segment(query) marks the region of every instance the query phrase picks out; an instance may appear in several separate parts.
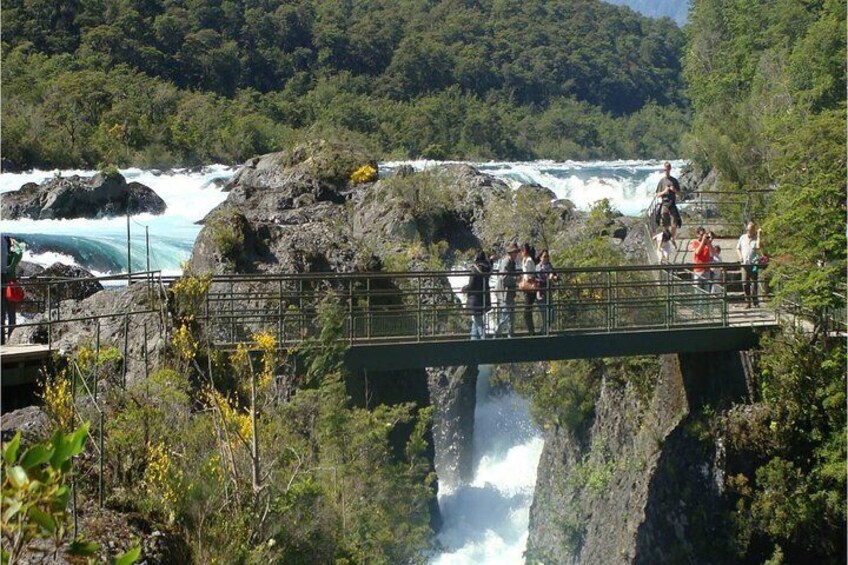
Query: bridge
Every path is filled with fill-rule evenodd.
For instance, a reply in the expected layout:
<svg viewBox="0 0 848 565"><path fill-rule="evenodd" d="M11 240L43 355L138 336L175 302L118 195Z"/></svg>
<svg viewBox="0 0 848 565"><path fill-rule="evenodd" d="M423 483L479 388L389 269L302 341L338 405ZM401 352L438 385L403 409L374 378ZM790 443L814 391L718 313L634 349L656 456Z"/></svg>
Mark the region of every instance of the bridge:
<svg viewBox="0 0 848 565"><path fill-rule="evenodd" d="M496 332L499 318L511 312L502 300L502 293L491 291L493 308L485 315L487 339L470 339L471 316L460 289L471 273L463 271L395 273L311 273L292 275L245 275L215 276L198 318L215 348L229 349L252 344L257 333L271 333L280 347L288 348L317 337L320 329L316 321L321 303L328 300L335 305L338 332L334 339L346 346L345 365L354 370L388 370L440 366L505 363L578 358L737 350L747 349L757 344L759 332L778 323L778 313L765 305L769 297L764 292L760 307L746 309L740 285L728 274L740 269L737 263L713 264L717 277L714 285L700 287L691 280L692 265L659 265L560 269L541 291L544 298L531 308L536 333L532 336L525 322L523 292L519 290L514 310L515 330L512 338ZM494 289L496 278L503 275L494 273L489 282Z"/></svg>

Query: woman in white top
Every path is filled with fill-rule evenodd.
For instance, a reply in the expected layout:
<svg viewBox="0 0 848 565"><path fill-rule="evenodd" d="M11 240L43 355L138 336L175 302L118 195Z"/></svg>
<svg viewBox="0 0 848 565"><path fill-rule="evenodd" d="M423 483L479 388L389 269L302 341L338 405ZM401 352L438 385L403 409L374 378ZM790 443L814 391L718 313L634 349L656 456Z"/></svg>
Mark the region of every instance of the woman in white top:
<svg viewBox="0 0 848 565"><path fill-rule="evenodd" d="M530 335L535 335L535 331L533 319L533 305L536 299L537 286L536 271L536 265L532 250L529 243L524 243L521 248L523 280L524 302L525 307L523 317L528 331Z"/></svg>
<svg viewBox="0 0 848 565"><path fill-rule="evenodd" d="M746 232L741 235L738 241L736 249L737 256L742 266L742 274L743 288L746 298L748 308L759 306L758 295L758 266L757 262L761 245L761 231L752 220L747 226Z"/></svg>

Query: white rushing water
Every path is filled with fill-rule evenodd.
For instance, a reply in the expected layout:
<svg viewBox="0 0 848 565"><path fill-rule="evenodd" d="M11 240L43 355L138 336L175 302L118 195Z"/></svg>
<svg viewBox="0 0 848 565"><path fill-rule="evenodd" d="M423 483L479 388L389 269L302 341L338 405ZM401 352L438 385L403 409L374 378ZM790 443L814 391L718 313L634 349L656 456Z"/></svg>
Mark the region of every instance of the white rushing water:
<svg viewBox="0 0 848 565"><path fill-rule="evenodd" d="M235 170L219 165L213 165L198 171L176 171L165 173L136 169L121 170L128 181L137 181L150 187L165 200L168 210L161 216L141 215L132 217L130 227L133 271L146 270L145 225L150 233L150 267L174 274L181 272L181 263L188 259L200 226L195 223L225 199L228 194L220 191L220 184L233 176ZM515 187L523 183L537 183L552 189L559 198L568 198L583 210L604 197L625 214L635 215L648 206L661 174L659 161L559 162L558 161L471 163L479 169L503 180ZM3 220L2 231L21 236L30 248L25 259L46 266L56 261L77 264L96 273L126 272L126 217L96 220ZM58 174L92 176L94 171L66 170L0 174L0 193L18 189L27 182L40 182ZM381 170L388 173L404 163L420 169L438 165L433 160L381 163ZM683 162L679 161L672 163L677 171Z"/></svg>
<svg viewBox="0 0 848 565"><path fill-rule="evenodd" d="M215 207L226 199L227 193L220 191L220 184L235 174L233 169L215 164L199 171L176 171L165 174L154 171L130 169L120 171L128 181L136 181L152 188L167 204L166 212L159 216L144 214L131 217L130 225L133 271L146 271L147 262L145 227L150 236L150 269L163 271L168 274L181 273L181 263L188 259L200 228L196 223ZM81 266L97 274L126 272L127 250L127 221L125 216L107 219L37 220L3 220L2 231L18 235L29 247L23 259L45 266L57 261ZM92 176L95 171L34 171L20 174L0 173L0 193L18 189L27 182L41 182L58 174L66 177L71 175Z"/></svg>
<svg viewBox="0 0 848 565"><path fill-rule="evenodd" d="M527 401L513 393L493 394L489 387L490 367L481 366L478 379L473 441L474 479L468 484L453 485L440 483L439 504L444 522L438 539L443 548L442 553L432 559L431 565L513 565L522 563L528 535L529 512L535 486L537 467L543 444L540 432L531 421Z"/></svg>

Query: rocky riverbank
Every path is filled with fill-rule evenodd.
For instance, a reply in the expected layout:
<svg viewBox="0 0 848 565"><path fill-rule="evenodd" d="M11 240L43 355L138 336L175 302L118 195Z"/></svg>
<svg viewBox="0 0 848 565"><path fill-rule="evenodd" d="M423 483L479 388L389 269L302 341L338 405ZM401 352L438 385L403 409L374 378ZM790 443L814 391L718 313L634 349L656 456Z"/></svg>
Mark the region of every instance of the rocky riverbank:
<svg viewBox="0 0 848 565"><path fill-rule="evenodd" d="M0 214L5 219L12 220L26 218L37 220L50 219L70 219L79 218L94 219L133 214L147 213L156 215L164 213L167 204L151 189L141 183L133 182L127 183L126 179L118 172L101 173L89 178L76 175L68 177L55 177L40 184L27 183L18 190L4 193L0 205Z"/></svg>

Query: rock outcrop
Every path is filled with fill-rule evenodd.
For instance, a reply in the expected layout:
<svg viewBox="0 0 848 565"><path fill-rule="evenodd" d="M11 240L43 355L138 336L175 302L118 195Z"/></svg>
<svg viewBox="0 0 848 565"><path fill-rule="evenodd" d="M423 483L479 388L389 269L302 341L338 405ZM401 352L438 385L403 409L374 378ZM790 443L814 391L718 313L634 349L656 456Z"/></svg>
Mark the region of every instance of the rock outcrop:
<svg viewBox="0 0 848 565"><path fill-rule="evenodd" d="M645 398L639 387L605 378L596 405L596 415L586 438L559 427L548 431L539 466L536 491L530 517L530 533L527 552L528 562L572 564L631 563L728 563L727 547L714 541L727 538L721 518L722 445L705 444L699 433L701 409L708 404L719 409L745 396L745 381L738 353L721 353L662 356L659 374L650 398Z"/></svg>
<svg viewBox="0 0 848 565"><path fill-rule="evenodd" d="M430 398L435 410L433 421L433 431L435 446L435 464L440 480L455 485L472 480L473 471L472 444L474 429L474 414L476 402L477 366L465 367L440 367L427 369Z"/></svg>
<svg viewBox="0 0 848 565"><path fill-rule="evenodd" d="M88 271L79 267L66 265L62 263L55 263L49 267L43 268L35 264L22 262L19 266L17 274L19 279L25 284L26 300L19 308L19 312L36 314L43 312L49 295L51 302L56 303L66 300L83 300L103 290L102 284ZM61 283L51 284L50 280L73 279Z"/></svg>
<svg viewBox="0 0 848 565"><path fill-rule="evenodd" d="M99 334L101 348L115 347L126 360L127 382L143 379L145 374L144 357L144 333L147 329L147 367L150 371L161 366L166 347L166 333L164 312L147 312L133 315L128 319L123 315L127 312L140 312L150 309L150 305L159 302L150 294L158 291L144 283L137 283L128 287L98 292L82 300L70 299L62 300L52 314L54 321L50 338L55 349L67 351L74 351L83 345L94 347ZM9 340L10 344L47 343L48 333L43 314L37 314L29 321L27 326L15 328ZM127 348L124 356L124 343ZM66 322L60 320L76 320Z"/></svg>
<svg viewBox="0 0 848 565"><path fill-rule="evenodd" d="M229 198L205 218L190 260L191 271L220 273L379 272L385 265L404 270L428 270L429 261L450 262L480 245L479 225L493 199L505 199L510 190L506 184L467 165L446 165L421 174L406 168L389 177L356 182L350 179L357 168L377 166L369 155L349 146L316 141L285 152L260 156L244 164L228 185ZM413 402L422 407L433 404L436 410L433 429L442 472L450 474L449 479L458 481L470 476L476 367L351 375L347 381L348 392L356 404L369 407L381 403ZM400 425L391 439L398 457L403 457L402 449L410 430ZM252 287L236 285L226 292L251 294ZM394 283L388 278L378 282L391 290ZM438 507L433 505L434 526L438 525ZM572 213L564 202L563 213ZM259 311L262 304L251 303Z"/></svg>
<svg viewBox="0 0 848 565"><path fill-rule="evenodd" d="M85 218L93 219L140 213L161 214L166 210L166 203L151 188L136 182L127 183L125 178L119 173L104 173L100 172L92 177L81 177L77 175L50 179L40 184L28 183L24 185L17 191L4 193L0 206L0 214L7 219L27 218L36 220Z"/></svg>

